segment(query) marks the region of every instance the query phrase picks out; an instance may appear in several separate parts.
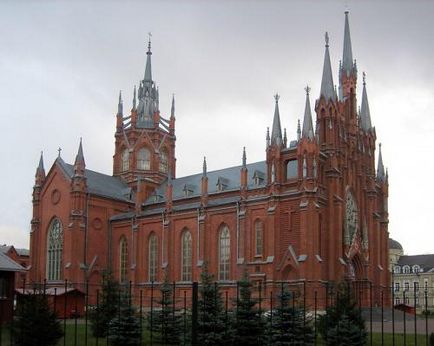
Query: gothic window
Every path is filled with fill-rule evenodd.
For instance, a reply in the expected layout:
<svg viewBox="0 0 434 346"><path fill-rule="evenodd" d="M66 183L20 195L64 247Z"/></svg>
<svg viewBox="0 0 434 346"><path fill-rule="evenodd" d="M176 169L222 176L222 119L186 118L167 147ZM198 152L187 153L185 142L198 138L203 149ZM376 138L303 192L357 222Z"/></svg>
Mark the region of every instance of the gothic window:
<svg viewBox="0 0 434 346"><path fill-rule="evenodd" d="M292 159L294 160L289 160L287 163L287 179L291 179L299 177L298 176L298 160L296 159Z"/></svg>
<svg viewBox="0 0 434 346"><path fill-rule="evenodd" d="M271 183L274 183L276 179L276 177L275 166L273 162L271 169Z"/></svg>
<svg viewBox="0 0 434 346"><path fill-rule="evenodd" d="M230 252L230 236L228 227L224 226L221 230L219 236L219 265L218 276L219 280L229 280Z"/></svg>
<svg viewBox="0 0 434 346"><path fill-rule="evenodd" d="M55 219L52 223L48 232L47 261L47 279L51 281L57 280L61 280L62 270L63 239L63 232L60 220Z"/></svg>
<svg viewBox="0 0 434 346"><path fill-rule="evenodd" d="M119 279L121 283L125 283L127 280L127 275L128 255L128 248L127 241L125 237L122 237L120 241L119 248Z"/></svg>
<svg viewBox="0 0 434 346"><path fill-rule="evenodd" d="M121 161L121 165L122 171L127 171L129 168L129 153L128 149L124 149L123 153L122 151Z"/></svg>
<svg viewBox="0 0 434 346"><path fill-rule="evenodd" d="M149 281L156 281L157 277L157 260L158 256L157 247L158 246L157 241L157 236L154 234L152 234L149 239L149 250L148 255L149 275Z"/></svg>
<svg viewBox="0 0 434 346"><path fill-rule="evenodd" d="M181 262L182 270L181 280L184 281L191 281L192 279L192 239L191 234L189 231L185 231L182 236L182 258Z"/></svg>
<svg viewBox="0 0 434 346"><path fill-rule="evenodd" d="M263 225L262 221L258 220L255 223L255 255L258 256L262 256L263 254L263 242L264 238L263 231Z"/></svg>
<svg viewBox="0 0 434 346"><path fill-rule="evenodd" d="M346 193L345 218L345 245L351 245L358 228L358 211L355 199L348 189Z"/></svg>
<svg viewBox="0 0 434 346"><path fill-rule="evenodd" d="M306 178L307 176L307 161L305 155L303 158L303 178Z"/></svg>
<svg viewBox="0 0 434 346"><path fill-rule="evenodd" d="M163 150L160 151L160 159L159 170L162 172L168 172L168 158L167 151L163 149Z"/></svg>
<svg viewBox="0 0 434 346"><path fill-rule="evenodd" d="M142 170L150 170L150 151L146 148L142 148L138 151L137 156L137 169Z"/></svg>

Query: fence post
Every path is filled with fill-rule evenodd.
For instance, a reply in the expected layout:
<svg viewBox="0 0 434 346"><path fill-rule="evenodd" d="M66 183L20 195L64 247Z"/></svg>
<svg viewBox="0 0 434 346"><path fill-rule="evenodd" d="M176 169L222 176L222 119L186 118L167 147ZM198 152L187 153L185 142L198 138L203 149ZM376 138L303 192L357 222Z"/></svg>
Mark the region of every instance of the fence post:
<svg viewBox="0 0 434 346"><path fill-rule="evenodd" d="M372 312L373 306L373 302L372 285L372 281L369 281L370 286L370 290L369 295L370 293L370 345L372 346L373 344L373 332L372 334L373 320Z"/></svg>
<svg viewBox="0 0 434 346"><path fill-rule="evenodd" d="M426 345L428 346L429 342L428 335L428 291L426 286L424 294L425 302L425 327Z"/></svg>
<svg viewBox="0 0 434 346"><path fill-rule="evenodd" d="M381 291L381 335L382 345L384 345L384 303L383 288Z"/></svg>
<svg viewBox="0 0 434 346"><path fill-rule="evenodd" d="M416 291L416 282L413 283L414 297L413 296L414 300L414 331L415 337L414 335L415 346L417 346L417 318L416 307L417 309L416 300L416 296L417 298Z"/></svg>
<svg viewBox="0 0 434 346"><path fill-rule="evenodd" d="M74 346L77 346L77 326L78 328L77 322L78 308L77 299L78 291L76 287L74 296L75 298L75 308L74 306L75 311L74 316Z"/></svg>
<svg viewBox="0 0 434 346"><path fill-rule="evenodd" d="M184 307L183 318L184 320L183 341L184 346L186 342L187 322L187 311L186 313L187 305L187 299L186 290L183 291L184 295Z"/></svg>
<svg viewBox="0 0 434 346"><path fill-rule="evenodd" d="M66 346L66 327L67 309L67 284L68 280L66 279L65 278L64 287L64 296L63 294L64 300L64 317L63 315L64 321L64 346Z"/></svg>
<svg viewBox="0 0 434 346"><path fill-rule="evenodd" d="M317 344L317 290L315 290L314 295L314 345L316 346Z"/></svg>
<svg viewBox="0 0 434 346"><path fill-rule="evenodd" d="M96 329L97 331L96 336L95 345L98 346L98 342L99 340L98 336L99 332L99 289L97 289L96 294Z"/></svg>
<svg viewBox="0 0 434 346"><path fill-rule="evenodd" d="M150 342L152 346L153 344L153 303L154 285L154 281L152 281L151 284L151 295L150 310L151 308L150 315Z"/></svg>
<svg viewBox="0 0 434 346"><path fill-rule="evenodd" d="M143 302L143 292L141 288L140 290L139 302L140 304L139 312L140 322L140 336L139 340L140 342L140 346L142 343L143 326L142 328L143 320L143 316L142 311L143 313L143 306L142 308Z"/></svg>
<svg viewBox="0 0 434 346"><path fill-rule="evenodd" d="M87 278L86 280L85 285L85 346L87 346L88 340L88 318L89 300L89 282Z"/></svg>
<svg viewBox="0 0 434 346"><path fill-rule="evenodd" d="M197 335L198 315L198 282L193 282L192 291L192 345L195 346L197 345Z"/></svg>
<svg viewBox="0 0 434 346"><path fill-rule="evenodd" d="M392 270L392 305L391 303L392 311L392 346L395 346L395 313L394 309L395 301L395 284L393 280L393 274L394 272Z"/></svg>
<svg viewBox="0 0 434 346"><path fill-rule="evenodd" d="M404 345L406 345L406 312L404 307L403 312L403 318L404 334ZM403 301L405 307L406 300L405 289L404 287L403 294Z"/></svg>

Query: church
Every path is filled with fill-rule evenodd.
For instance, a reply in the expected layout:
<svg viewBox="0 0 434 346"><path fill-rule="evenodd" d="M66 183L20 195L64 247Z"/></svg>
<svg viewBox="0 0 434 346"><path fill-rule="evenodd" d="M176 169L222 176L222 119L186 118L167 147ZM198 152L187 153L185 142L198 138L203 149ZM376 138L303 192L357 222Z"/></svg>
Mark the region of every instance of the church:
<svg viewBox="0 0 434 346"><path fill-rule="evenodd" d="M263 161L248 164L245 151L240 154L240 165L209 172L204 157L202 173L178 178L176 171L175 99L170 114L160 113L159 92L152 74L150 41L147 50L144 77L135 89L131 112L126 112L120 94L114 136L113 173L109 175L88 169L81 139L74 163L68 163L59 155L49 170L45 171L42 154L36 172L33 194L33 216L31 221L29 281L34 282L46 281L49 286L63 285L64 280L77 285L82 283L99 284L105 271L110 270L118 281L144 288L167 277L181 288L199 280L205 263L222 287L232 287L246 269L251 280L263 284L280 281L338 282L344 279L368 282L376 287L388 287L390 283L388 268L388 176L383 164L380 148L376 165L376 132L371 120L365 77L363 73L363 90L357 94L358 71L352 52L348 12L345 12L343 55L339 65L338 88L334 84L329 51L329 39L326 32L323 71L318 99L311 104L311 89L306 87L304 118L298 125L296 139L288 141L286 132L282 133L279 110L279 94L274 97L274 115L270 114L270 129L266 130L266 142ZM178 153L181 158L189 153Z"/></svg>

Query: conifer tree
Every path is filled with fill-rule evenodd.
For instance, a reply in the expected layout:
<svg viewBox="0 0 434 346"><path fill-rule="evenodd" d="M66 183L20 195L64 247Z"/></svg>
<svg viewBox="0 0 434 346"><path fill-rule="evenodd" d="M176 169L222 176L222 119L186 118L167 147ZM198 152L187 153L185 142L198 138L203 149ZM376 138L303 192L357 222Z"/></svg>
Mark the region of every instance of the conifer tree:
<svg viewBox="0 0 434 346"><path fill-rule="evenodd" d="M111 346L134 346L140 344L140 320L135 314L134 308L131 305L131 299L127 294L123 294L120 310L110 322L108 326L109 341Z"/></svg>
<svg viewBox="0 0 434 346"><path fill-rule="evenodd" d="M49 346L56 345L59 340L64 334L59 321L55 312L50 309L47 298L44 294L36 293L28 296L24 296L19 303L17 308L14 325L15 345L24 346Z"/></svg>
<svg viewBox="0 0 434 346"><path fill-rule="evenodd" d="M278 297L277 305L275 309L269 317L268 330L270 344L278 346L295 345L312 345L314 342L314 335L313 331L312 320L306 317L305 316L305 309L297 303L295 302L294 293L291 293L286 285L282 285L282 289Z"/></svg>
<svg viewBox="0 0 434 346"><path fill-rule="evenodd" d="M236 303L236 308L234 326L234 344L238 346L249 345L263 345L264 339L264 325L260 313L256 307L257 301L252 298L251 285L249 280L247 271L245 271L241 280L238 282L239 296Z"/></svg>
<svg viewBox="0 0 434 346"><path fill-rule="evenodd" d="M152 331L156 333L159 342L164 345L176 345L180 344L183 335L182 328L182 316L176 308L173 299L173 288L166 276L164 282L160 288L161 298L158 302L161 306L161 310L152 311ZM147 327L151 328L151 324L149 322ZM150 313L147 319L151 318Z"/></svg>
<svg viewBox="0 0 434 346"><path fill-rule="evenodd" d="M361 346L366 344L367 338L367 334L364 320L361 314L360 309L356 306L356 302L351 293L349 283L339 283L335 303L326 309L326 314L320 317L318 329L327 345L332 345L337 346L350 345Z"/></svg>
<svg viewBox="0 0 434 346"><path fill-rule="evenodd" d="M214 280L213 275L209 273L207 263L205 263L201 274L201 285L199 290L200 296L198 304L198 344L201 345L216 345L215 346L227 344L227 338L229 334L227 328L226 317L221 296L218 285Z"/></svg>
<svg viewBox="0 0 434 346"><path fill-rule="evenodd" d="M107 336L110 321L119 314L119 301L120 287L119 283L115 280L110 272L104 273L101 292L99 296L99 301L97 306L90 312L89 317L92 332L95 337L103 337Z"/></svg>

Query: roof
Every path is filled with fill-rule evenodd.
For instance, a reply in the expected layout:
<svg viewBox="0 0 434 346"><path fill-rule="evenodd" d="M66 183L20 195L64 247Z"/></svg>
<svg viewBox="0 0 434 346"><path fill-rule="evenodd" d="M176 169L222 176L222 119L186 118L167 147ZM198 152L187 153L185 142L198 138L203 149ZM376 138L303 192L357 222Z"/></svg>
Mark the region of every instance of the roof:
<svg viewBox="0 0 434 346"><path fill-rule="evenodd" d="M424 255L418 255L406 256L402 256L399 258L398 265L402 266L407 265L411 266L415 265L419 265L423 270L425 272L430 271L434 271L434 254L428 254Z"/></svg>
<svg viewBox="0 0 434 346"><path fill-rule="evenodd" d="M42 293L42 292L48 296L52 296L56 295L57 296L65 294L65 289L64 284L63 286L55 287L49 287L44 290L38 291L39 290L29 289L30 288L24 289L24 290L20 288L15 290L18 294L27 295L31 295L37 293ZM83 293L80 289L72 287L67 287L66 289L66 293L76 292L80 294L84 294Z"/></svg>
<svg viewBox="0 0 434 346"><path fill-rule="evenodd" d="M1 245L0 248L0 253L2 253L6 254L12 247L11 245Z"/></svg>
<svg viewBox="0 0 434 346"><path fill-rule="evenodd" d="M116 199L128 202L132 202L129 196L130 192L130 188L119 178L97 172L85 168L85 176L87 179L87 185L89 193L97 195ZM65 163L60 157L55 161L58 162L70 179L74 174L74 166L70 164Z"/></svg>
<svg viewBox="0 0 434 346"><path fill-rule="evenodd" d="M208 184L208 193L211 194L232 190L236 190L240 188L240 171L243 165L207 172ZM189 191L188 197L199 196L201 195L201 181L203 173L172 179L173 194L172 196L173 200L184 198L186 198L185 186ZM267 171L266 162L264 161L248 164L246 166L248 173L248 188L253 188L264 187L266 183ZM151 205L157 203L165 202L165 194L167 186L167 181L156 190L155 196L151 196L145 203L145 205ZM253 178L255 173L260 176L264 177L262 181L259 185L255 185ZM218 182L223 183L224 186L222 191L218 189Z"/></svg>
<svg viewBox="0 0 434 346"><path fill-rule="evenodd" d="M29 256L29 249L19 248L15 248L16 251L19 256Z"/></svg>
<svg viewBox="0 0 434 346"><path fill-rule="evenodd" d="M390 237L388 243L389 249L394 249L403 250L403 248L401 244L397 241L391 238Z"/></svg>
<svg viewBox="0 0 434 346"><path fill-rule="evenodd" d="M8 256L5 253L1 252L0 253L0 271L10 271L14 272L21 271L25 271L25 269L20 265L14 261Z"/></svg>

